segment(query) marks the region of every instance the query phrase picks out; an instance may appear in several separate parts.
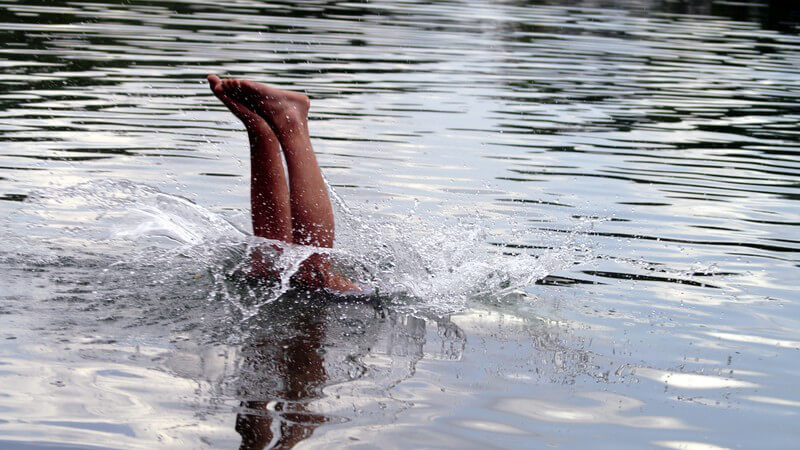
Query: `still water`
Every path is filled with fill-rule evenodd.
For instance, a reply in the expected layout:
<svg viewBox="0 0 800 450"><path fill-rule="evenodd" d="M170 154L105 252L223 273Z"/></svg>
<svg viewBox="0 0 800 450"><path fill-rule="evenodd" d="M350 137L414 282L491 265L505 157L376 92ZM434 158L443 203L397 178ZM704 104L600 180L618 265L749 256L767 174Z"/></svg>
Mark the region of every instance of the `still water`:
<svg viewBox="0 0 800 450"><path fill-rule="evenodd" d="M273 446L387 448L797 448L800 413L800 295L795 287L800 259L800 40L796 34L722 16L678 14L660 2L572 2L568 7L542 2L428 2L80 1L21 2L0 0L0 424L0 448L259 448ZM305 92L312 98L311 135L336 205L338 260L376 294L337 302L246 281L242 275L248 249L259 244L249 231L249 150L243 128L208 91L206 73L247 78ZM286 272L305 255L289 252L283 255Z"/></svg>

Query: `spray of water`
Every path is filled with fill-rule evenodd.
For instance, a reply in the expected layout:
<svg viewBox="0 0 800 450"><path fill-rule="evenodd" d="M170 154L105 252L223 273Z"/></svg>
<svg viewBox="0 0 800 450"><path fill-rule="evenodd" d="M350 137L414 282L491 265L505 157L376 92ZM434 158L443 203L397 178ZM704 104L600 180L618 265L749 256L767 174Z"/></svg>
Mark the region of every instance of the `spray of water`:
<svg viewBox="0 0 800 450"><path fill-rule="evenodd" d="M365 293L389 299L397 307L413 313L443 315L463 309L472 298L501 297L522 290L543 277L588 257L587 248L575 242L581 230L563 237L559 245L510 251L498 242L533 242L543 238L515 223L499 229L480 216L454 219L423 217L412 210L402 218L364 215L349 207L331 188L331 195L340 218L337 228L337 249L323 249L293 245L252 237L228 217L211 211L184 198L164 193L152 187L128 181L92 181L68 188L38 191L10 220L17 222L7 229L20 229L20 223L29 230L26 236L7 236L6 242L17 242L0 250L6 258L47 263L63 257L79 260L97 259L92 267L104 267L100 281L106 286L135 290L151 285L154 292L181 281L193 286L192 292L203 292L210 304L223 304L242 322L256 316L264 305L273 302L291 289L290 280L304 260L314 253L328 253L337 268L363 287ZM273 281L255 281L249 276L251 259L256 252L269 261L279 276Z"/></svg>

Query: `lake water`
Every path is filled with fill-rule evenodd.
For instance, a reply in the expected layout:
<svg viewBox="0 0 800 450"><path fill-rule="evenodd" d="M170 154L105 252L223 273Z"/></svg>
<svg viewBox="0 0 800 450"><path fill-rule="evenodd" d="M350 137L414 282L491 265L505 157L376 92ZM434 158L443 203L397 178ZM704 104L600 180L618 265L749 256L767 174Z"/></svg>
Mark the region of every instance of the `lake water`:
<svg viewBox="0 0 800 450"><path fill-rule="evenodd" d="M265 446L316 448L798 448L800 412L800 293L800 37L757 22L765 8L752 5L741 18L697 2L682 15L674 2L600 2L428 2L86 1L1 2L0 7L0 405L0 448L261 448ZM338 243L335 258L378 293L368 298L333 302L243 280L247 252L260 242L249 231L249 152L244 129L209 92L206 73L247 78L305 92L312 98L311 130L317 155L335 199ZM303 257L287 251L286 268Z"/></svg>

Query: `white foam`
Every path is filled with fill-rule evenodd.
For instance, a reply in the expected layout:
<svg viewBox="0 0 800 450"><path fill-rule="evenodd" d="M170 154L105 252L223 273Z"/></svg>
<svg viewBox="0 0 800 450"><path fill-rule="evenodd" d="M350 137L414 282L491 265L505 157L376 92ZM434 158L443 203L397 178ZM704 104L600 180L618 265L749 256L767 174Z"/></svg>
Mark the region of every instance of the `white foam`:
<svg viewBox="0 0 800 450"><path fill-rule="evenodd" d="M42 258L57 252L77 256L87 249L108 257L115 270L128 270L166 281L172 276L182 276L188 272L213 278L213 288L207 298L227 302L244 320L255 315L260 307L275 300L289 289L289 280L305 258L316 252L329 253L342 270L367 290L389 295L398 305L414 312L447 314L464 309L469 299L501 297L525 288L549 274L568 267L589 255L587 248L575 242L580 230L564 235L559 245L536 249L530 244L545 240L546 235L510 222L499 228L496 222L476 214L468 218L422 217L413 210L403 217L370 216L350 207L331 189L331 195L340 218L337 228L337 248L332 250L290 245L249 236L231 223L227 218L185 198L164 193L153 187L126 181L103 180L85 183L64 189L50 189L34 193L15 219L35 228L35 232L17 238L25 241L25 250ZM242 287L230 281L249 270L250 253L256 249L269 255L280 273L278 285L260 288ZM509 250L503 243L530 243Z"/></svg>

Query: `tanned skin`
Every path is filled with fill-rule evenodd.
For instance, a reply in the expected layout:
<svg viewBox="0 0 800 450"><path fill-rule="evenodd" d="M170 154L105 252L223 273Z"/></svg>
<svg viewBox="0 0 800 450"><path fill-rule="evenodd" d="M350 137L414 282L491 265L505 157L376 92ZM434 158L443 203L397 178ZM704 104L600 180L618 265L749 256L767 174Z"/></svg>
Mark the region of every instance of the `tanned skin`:
<svg viewBox="0 0 800 450"><path fill-rule="evenodd" d="M251 81L235 79L222 79L213 74L208 76L209 85L215 95L246 127L250 144L251 166L251 211L254 234L267 239L322 248L333 248L335 232L333 209L310 139L308 123L309 99L304 94L279 89ZM325 255L317 253L307 258L293 279L296 283L308 288L322 288L336 292L359 291L357 286L331 269L331 263ZM266 276L271 273L269 265L259 254L253 257L253 273ZM285 174L281 154L286 161L288 180Z"/></svg>

